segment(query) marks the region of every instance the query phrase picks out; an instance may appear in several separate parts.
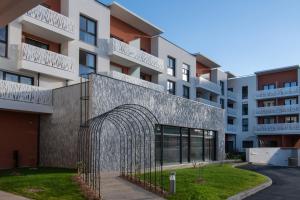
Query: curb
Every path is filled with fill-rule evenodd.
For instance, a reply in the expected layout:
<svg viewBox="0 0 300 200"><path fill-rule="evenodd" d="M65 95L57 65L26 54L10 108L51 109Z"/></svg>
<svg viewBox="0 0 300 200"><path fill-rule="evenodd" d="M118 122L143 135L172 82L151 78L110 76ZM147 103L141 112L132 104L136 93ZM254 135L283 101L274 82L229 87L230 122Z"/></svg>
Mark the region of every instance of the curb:
<svg viewBox="0 0 300 200"><path fill-rule="evenodd" d="M273 182L272 181L269 177L265 176L267 177L267 182L264 183L251 189L246 190L235 195L228 198L227 200L241 200L246 198L262 190L263 190L272 185ZM231 166L236 167L248 164L249 163L238 163L240 164L233 165Z"/></svg>

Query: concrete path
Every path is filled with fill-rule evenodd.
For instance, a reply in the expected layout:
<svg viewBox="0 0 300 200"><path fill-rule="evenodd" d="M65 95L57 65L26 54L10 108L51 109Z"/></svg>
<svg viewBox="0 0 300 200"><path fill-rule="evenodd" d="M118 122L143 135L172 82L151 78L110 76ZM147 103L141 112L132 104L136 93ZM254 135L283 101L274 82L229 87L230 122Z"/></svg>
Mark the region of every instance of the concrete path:
<svg viewBox="0 0 300 200"><path fill-rule="evenodd" d="M1 191L0 192L0 200L30 200L27 198L19 196L9 193Z"/></svg>
<svg viewBox="0 0 300 200"><path fill-rule="evenodd" d="M152 193L147 191L142 188L127 181L119 177L118 178L119 173L104 173L106 174L101 174L101 191L104 200L162 200L164 199Z"/></svg>
<svg viewBox="0 0 300 200"><path fill-rule="evenodd" d="M269 187L245 199L250 200L266 200L270 199L275 200L299 200L300 198L300 169L298 168L277 167L267 166L262 166L248 165L246 166L240 168L242 168L255 171L259 173L263 174L271 178L273 182L273 184Z"/></svg>

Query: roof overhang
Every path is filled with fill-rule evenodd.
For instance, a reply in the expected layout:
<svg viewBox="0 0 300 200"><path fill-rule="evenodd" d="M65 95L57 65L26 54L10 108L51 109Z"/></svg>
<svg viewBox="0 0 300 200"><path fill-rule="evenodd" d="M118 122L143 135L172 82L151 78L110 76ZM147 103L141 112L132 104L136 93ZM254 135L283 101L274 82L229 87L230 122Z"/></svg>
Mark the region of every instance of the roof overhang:
<svg viewBox="0 0 300 200"><path fill-rule="evenodd" d="M235 78L236 76L232 73L229 71L224 72L228 75L228 78Z"/></svg>
<svg viewBox="0 0 300 200"><path fill-rule="evenodd" d="M0 27L7 25L9 23L22 15L28 11L44 1L45 0L1 0L0 3Z"/></svg>
<svg viewBox="0 0 300 200"><path fill-rule="evenodd" d="M196 57L196 61L203 64L204 65L212 69L214 68L218 68L221 67L221 66L205 56L201 55L203 54L197 53L193 55Z"/></svg>
<svg viewBox="0 0 300 200"><path fill-rule="evenodd" d="M152 37L152 36L156 36L162 34L163 32L162 30L149 22L140 17L134 13L130 11L121 5L115 2L114 2L108 6L110 8L111 16L115 17L128 24L146 34Z"/></svg>
<svg viewBox="0 0 300 200"><path fill-rule="evenodd" d="M256 75L261 75L273 73L288 71L296 69L299 69L299 65L295 65L291 66L283 67L267 70L266 70L255 72Z"/></svg>

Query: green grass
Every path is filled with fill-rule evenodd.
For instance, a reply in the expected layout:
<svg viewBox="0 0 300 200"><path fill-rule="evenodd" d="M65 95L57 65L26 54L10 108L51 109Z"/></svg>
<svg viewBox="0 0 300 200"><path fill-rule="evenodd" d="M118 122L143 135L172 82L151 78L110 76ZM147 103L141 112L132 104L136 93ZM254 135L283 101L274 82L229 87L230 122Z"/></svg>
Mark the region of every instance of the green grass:
<svg viewBox="0 0 300 200"><path fill-rule="evenodd" d="M200 168L192 168L172 170L171 171L176 171L176 194L167 196L167 199L172 200L222 200L227 198L240 192L254 187L263 183L267 181L266 177L257 173L250 171L234 168L230 164L216 165L210 165ZM165 184L164 187L168 192L169 182L168 178L170 171L164 171L163 174L163 179ZM160 179L156 181L160 184ZM148 179L146 176L146 180Z"/></svg>
<svg viewBox="0 0 300 200"><path fill-rule="evenodd" d="M61 169L43 168L38 169L20 169L12 171L13 170L6 170L0 171L0 190L6 191L12 193L26 197L39 200L83 200L84 198L81 192L79 187L72 179L76 172L73 170Z"/></svg>

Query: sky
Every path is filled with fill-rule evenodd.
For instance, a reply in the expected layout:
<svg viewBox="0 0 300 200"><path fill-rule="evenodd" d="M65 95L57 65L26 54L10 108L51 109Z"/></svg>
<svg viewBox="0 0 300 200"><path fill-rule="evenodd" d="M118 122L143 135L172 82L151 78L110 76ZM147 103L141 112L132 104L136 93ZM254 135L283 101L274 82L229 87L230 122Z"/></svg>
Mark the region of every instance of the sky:
<svg viewBox="0 0 300 200"><path fill-rule="evenodd" d="M300 0L117 0L117 2L158 27L164 31L163 36L174 43L192 53L200 52L220 65L224 71L230 71L237 75L244 75L253 74L253 72L274 68L300 64ZM112 0L100 0L104 3L110 3Z"/></svg>

